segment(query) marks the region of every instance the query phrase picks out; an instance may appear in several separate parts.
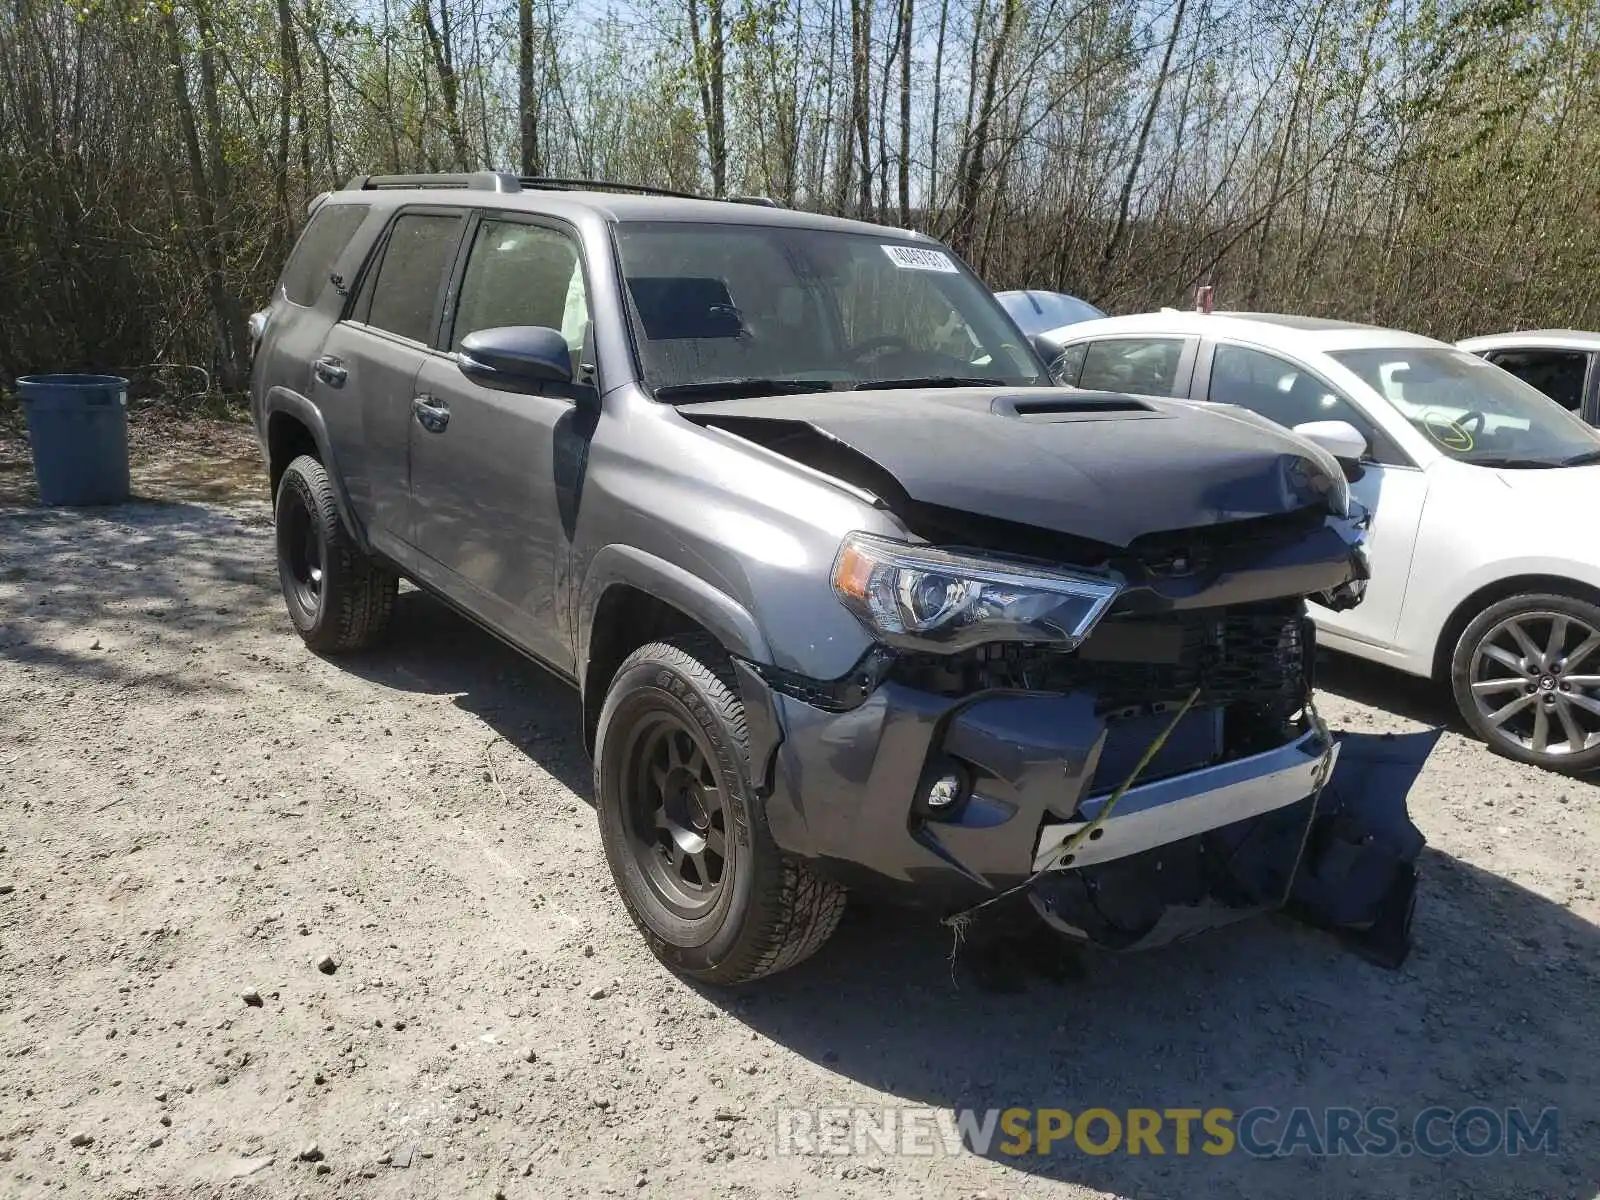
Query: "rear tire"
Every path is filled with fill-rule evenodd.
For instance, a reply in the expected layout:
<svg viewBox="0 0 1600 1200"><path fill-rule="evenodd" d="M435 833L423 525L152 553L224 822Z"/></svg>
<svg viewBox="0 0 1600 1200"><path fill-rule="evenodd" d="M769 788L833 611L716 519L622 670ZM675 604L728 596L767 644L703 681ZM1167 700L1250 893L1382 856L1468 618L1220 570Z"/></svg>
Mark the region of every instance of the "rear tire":
<svg viewBox="0 0 1600 1200"><path fill-rule="evenodd" d="M391 622L398 588L398 576L362 552L340 518L331 479L321 463L307 454L291 461L280 480L275 505L276 544L280 582L291 621L308 647L318 652L337 653L361 650L378 643L385 635Z"/></svg>
<svg viewBox="0 0 1600 1200"><path fill-rule="evenodd" d="M1465 627L1452 654L1450 679L1454 700L1465 721L1493 750L1512 759L1556 771L1580 773L1600 767L1600 606L1562 594L1530 594L1511 597L1489 606Z"/></svg>
<svg viewBox="0 0 1600 1200"><path fill-rule="evenodd" d="M782 854L771 838L761 803L750 787L745 712L720 646L709 636L693 635L642 646L621 665L607 693L596 736L595 785L601 836L610 869L629 913L655 954L672 969L708 983L730 985L751 981L796 965L821 947L837 927L845 906L845 889Z"/></svg>

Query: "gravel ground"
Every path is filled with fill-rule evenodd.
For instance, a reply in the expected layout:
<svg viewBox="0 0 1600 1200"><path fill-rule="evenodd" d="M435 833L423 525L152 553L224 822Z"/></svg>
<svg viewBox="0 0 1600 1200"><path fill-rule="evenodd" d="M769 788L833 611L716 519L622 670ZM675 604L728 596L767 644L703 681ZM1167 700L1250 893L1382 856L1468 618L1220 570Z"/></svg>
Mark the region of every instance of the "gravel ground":
<svg viewBox="0 0 1600 1200"><path fill-rule="evenodd" d="M141 499L171 502L229 502L243 495L264 494L266 483L254 432L242 407L230 409L230 419L220 419L158 407L132 410L127 421L132 492ZM38 504L27 427L21 409L4 407L0 401L0 510Z"/></svg>
<svg viewBox="0 0 1600 1200"><path fill-rule="evenodd" d="M7 1196L783 1196L1594 1197L1600 1177L1596 859L1600 800L1592 786L1498 760L1452 727L1429 689L1389 674L1334 662L1324 673L1323 712L1339 730L1403 735L1431 750L1410 801L1428 840L1413 957L1388 973L1279 918L1256 920L1159 953L1087 959L1085 978L997 996L952 975L949 941L926 921L885 911L854 912L832 944L805 967L734 995L702 990L671 976L647 953L613 894L599 847L574 695L420 595L405 593L392 648L336 664L305 652L281 613L265 506L164 503L88 512L0 509L0 1194ZM881 1105L1108 1107L1349 1105L1560 1108L1557 1155L1252 1160L1245 1156L778 1156L777 1106Z"/></svg>

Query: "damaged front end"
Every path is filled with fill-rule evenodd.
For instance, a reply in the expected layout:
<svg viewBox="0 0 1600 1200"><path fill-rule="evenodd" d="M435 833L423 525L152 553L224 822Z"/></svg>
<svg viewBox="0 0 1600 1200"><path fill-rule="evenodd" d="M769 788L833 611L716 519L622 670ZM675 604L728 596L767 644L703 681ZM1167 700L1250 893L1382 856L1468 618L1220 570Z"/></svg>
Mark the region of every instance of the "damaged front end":
<svg viewBox="0 0 1600 1200"><path fill-rule="evenodd" d="M1383 966L1398 967L1407 955L1416 884L1415 861L1425 841L1406 813L1404 789L1363 787L1373 764L1366 747L1341 755L1349 747L1328 735L1310 709L1311 731L1287 747L1225 768L1212 768L1210 779L1183 778L1130 788L1117 798L1122 836L1095 837L1119 818L1094 824L1110 797L1080 810L1080 820L1046 827L1037 860L1038 872L1025 888L1035 910L1057 932L1110 949L1131 950L1157 946L1258 913L1282 908L1313 925L1337 934L1358 953ZM1169 841L1171 826L1161 831L1161 844L1138 848L1164 820L1165 805L1203 800L1215 814L1235 809L1252 814ZM1304 799L1276 808L1275 798L1304 794ZM1086 829L1091 840L1084 846L1075 836Z"/></svg>
<svg viewBox="0 0 1600 1200"><path fill-rule="evenodd" d="M1379 800L1338 785L1340 746L1316 717L1311 695L1315 636L1303 599L1344 607L1358 601L1366 572L1359 517L1309 505L1289 513L1137 539L1083 572L1063 568L1065 579L1115 579L1115 587L1020 606L1036 621L1004 624L1028 593L1026 573L960 600L994 616L935 642L905 628L905 615L939 610L951 593L923 594L922 575L873 576L876 567L841 556L836 583L849 608L853 592L878 643L847 676L828 682L741 662L746 697L761 696L752 739L772 833L784 849L824 865L852 886L894 891L952 914L987 908L999 898L1025 895L1048 924L1067 936L1116 951L1157 945L1264 910L1282 908L1343 935L1373 959L1395 966L1405 957L1420 835L1405 814L1404 794ZM975 530L969 516L922 511L919 534L946 546ZM1026 635L1045 610L1056 637L1031 642ZM1010 539L1001 553L1038 549ZM988 544L1007 531L988 523Z"/></svg>

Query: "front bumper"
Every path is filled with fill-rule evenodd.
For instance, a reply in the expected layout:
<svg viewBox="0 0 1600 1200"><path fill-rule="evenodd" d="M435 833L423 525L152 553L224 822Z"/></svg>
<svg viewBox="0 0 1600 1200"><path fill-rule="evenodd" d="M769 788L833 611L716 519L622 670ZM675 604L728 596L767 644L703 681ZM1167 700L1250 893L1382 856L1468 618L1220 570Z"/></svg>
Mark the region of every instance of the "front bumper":
<svg viewBox="0 0 1600 1200"><path fill-rule="evenodd" d="M1094 836L1061 860L1063 845L1098 816L1109 797L1094 797L1079 805L1080 819L1045 825L1041 832L1032 869L1088 866L1133 855L1259 816L1311 796L1330 775L1338 756L1339 745L1313 729L1277 749L1128 789Z"/></svg>
<svg viewBox="0 0 1600 1200"><path fill-rule="evenodd" d="M1141 751L1167 718L1117 723L1097 713L1094 693L1045 694L983 693L953 700L890 681L882 684L857 707L843 712L825 711L792 696L771 692L747 671L747 710L752 686L759 689L776 752L761 763L766 780L768 824L780 848L818 864L848 884L938 907L956 908L1022 883L1044 866L1063 841L1095 815L1131 765L1126 750L1130 733ZM1197 770L1173 770L1176 758L1158 758L1145 773L1161 777L1130 790L1069 869L1129 856L1306 800L1337 751L1321 734L1304 730L1272 750ZM935 818L922 800L931 782L953 767L969 782L969 794L953 813ZM1169 740L1169 750L1183 756L1182 736Z"/></svg>
<svg viewBox="0 0 1600 1200"><path fill-rule="evenodd" d="M1130 788L1095 833L1058 864L1065 842L1096 817L1128 768L1092 694L980 694L955 700L886 681L853 710L835 713L773 691L741 664L757 779L765 795L769 828L780 847L856 889L953 913L1020 889L1047 923L1066 935L1113 950L1154 946L1255 913L1285 907L1307 922L1345 936L1359 952L1392 967L1405 957L1422 838L1405 813L1405 788L1365 786L1368 751L1331 785L1342 744L1315 728L1304 728L1276 747L1198 769L1173 771L1158 755L1149 782ZM934 819L923 802L928 785L955 762L971 781L970 796L948 818Z"/></svg>

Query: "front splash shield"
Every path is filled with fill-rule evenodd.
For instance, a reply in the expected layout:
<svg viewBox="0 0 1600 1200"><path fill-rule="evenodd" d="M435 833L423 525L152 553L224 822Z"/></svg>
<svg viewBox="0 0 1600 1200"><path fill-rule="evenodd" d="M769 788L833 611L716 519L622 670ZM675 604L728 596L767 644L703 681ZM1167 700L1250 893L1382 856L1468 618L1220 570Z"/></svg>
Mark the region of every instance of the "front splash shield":
<svg viewBox="0 0 1600 1200"><path fill-rule="evenodd" d="M1280 749L1213 769L1209 790L1195 794L1191 776L1185 797L1163 794L1160 782L1128 790L1098 839L1082 844L1073 861L1039 876L1028 891L1034 908L1057 932L1113 950L1133 950L1162 945L1275 908L1337 935L1359 953L1384 966L1398 967L1406 957L1417 880L1415 863L1426 841L1408 816L1406 798L1436 733L1397 738L1354 734L1337 735L1330 743L1315 731ZM1081 823L1045 826L1035 866L1042 867ZM1325 763L1333 769L1319 792L1315 787ZM1227 822L1200 831L1207 820Z"/></svg>

